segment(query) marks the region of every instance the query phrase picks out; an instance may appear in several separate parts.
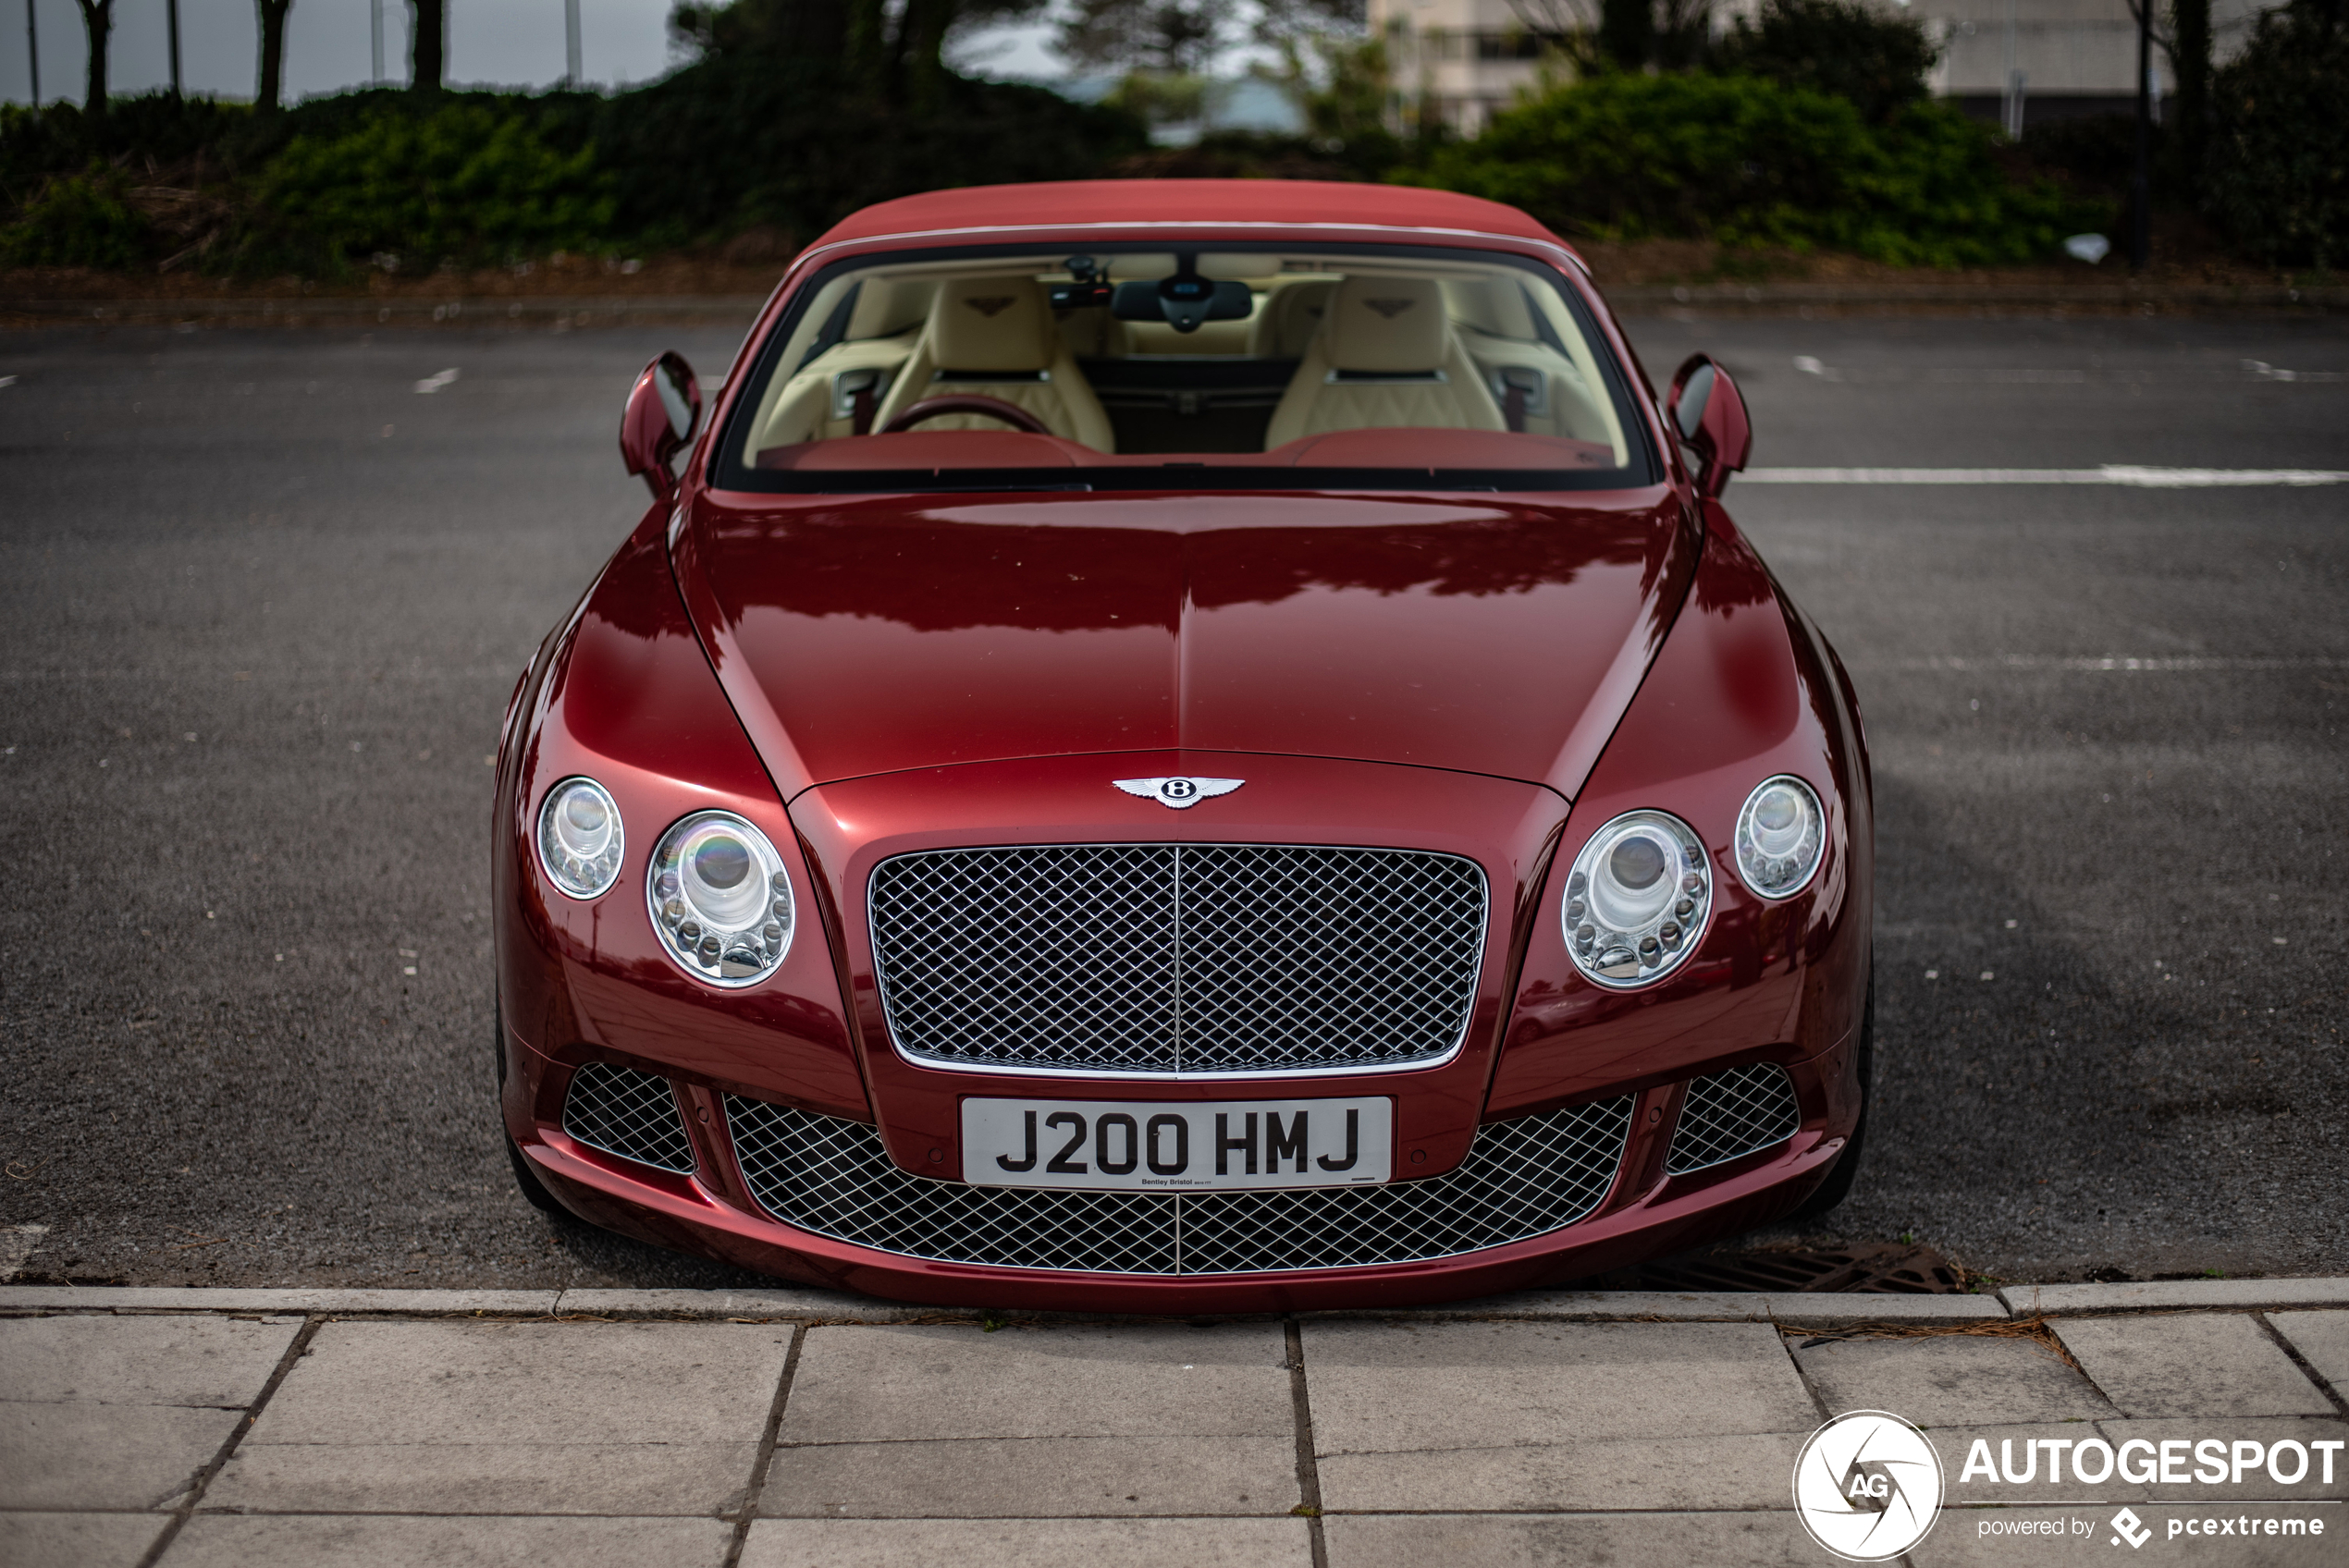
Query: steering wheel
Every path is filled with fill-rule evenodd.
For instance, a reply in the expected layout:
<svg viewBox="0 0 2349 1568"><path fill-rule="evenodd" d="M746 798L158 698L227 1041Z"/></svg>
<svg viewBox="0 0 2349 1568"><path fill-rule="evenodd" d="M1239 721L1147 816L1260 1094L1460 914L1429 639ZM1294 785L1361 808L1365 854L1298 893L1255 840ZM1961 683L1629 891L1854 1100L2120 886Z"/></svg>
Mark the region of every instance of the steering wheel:
<svg viewBox="0 0 2349 1568"><path fill-rule="evenodd" d="M958 413L982 415L1002 421L1023 432L1050 435L1050 428L1033 413L1005 399L977 394L949 394L924 398L906 408L881 428L880 434L901 434L931 418Z"/></svg>

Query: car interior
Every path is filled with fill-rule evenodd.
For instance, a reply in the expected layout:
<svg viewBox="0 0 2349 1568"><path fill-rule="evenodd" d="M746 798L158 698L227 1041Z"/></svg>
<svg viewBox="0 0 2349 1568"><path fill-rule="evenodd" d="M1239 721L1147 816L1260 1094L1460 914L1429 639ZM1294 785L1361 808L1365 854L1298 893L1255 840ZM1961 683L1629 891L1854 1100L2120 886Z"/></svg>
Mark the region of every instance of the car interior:
<svg viewBox="0 0 2349 1568"><path fill-rule="evenodd" d="M1158 252L882 265L827 281L791 333L748 424L741 461L758 468L943 462L939 441L904 442L913 432L1016 431L1049 438L1064 463L1189 456L1230 461L1297 451L1316 438L1368 430L1541 437L1502 466L1621 467L1626 435L1582 328L1556 286L1521 266L1418 253L1303 257L1273 253ZM859 456L810 448L846 441L863 448ZM1488 456L1507 443L1474 442Z"/></svg>

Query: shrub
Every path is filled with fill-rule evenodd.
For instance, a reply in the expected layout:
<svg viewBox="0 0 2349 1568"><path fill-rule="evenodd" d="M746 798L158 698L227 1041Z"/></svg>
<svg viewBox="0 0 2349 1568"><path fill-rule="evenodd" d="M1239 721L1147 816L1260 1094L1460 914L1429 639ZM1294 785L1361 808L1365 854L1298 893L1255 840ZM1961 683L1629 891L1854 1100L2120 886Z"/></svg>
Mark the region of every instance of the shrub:
<svg viewBox="0 0 2349 1568"><path fill-rule="evenodd" d="M0 265L124 269L137 265L150 258L154 238L147 220L127 201L126 181L119 172L97 165L85 174L49 178L23 208L17 221L0 228Z"/></svg>
<svg viewBox="0 0 2349 1568"><path fill-rule="evenodd" d="M1039 87L943 78L934 107L918 110L852 89L831 61L742 52L714 55L652 85L607 101L594 119L596 144L615 176L621 228L653 245L697 242L764 224L806 239L865 204L934 189L988 183L1077 178L1100 174L1115 159L1148 147L1146 130L1138 117L1113 106L1078 104Z"/></svg>
<svg viewBox="0 0 2349 1568"><path fill-rule="evenodd" d="M47 176L79 174L98 159L131 158L141 167L209 159L215 168L224 167L223 150L247 134L253 118L248 106L158 92L112 100L106 116L90 120L71 103L52 104L37 111L26 105L0 105L0 190L19 201Z"/></svg>
<svg viewBox="0 0 2349 1568"><path fill-rule="evenodd" d="M210 227L188 259L207 271L335 273L377 251L421 262L485 262L550 250L700 244L761 227L796 242L871 202L942 186L1084 178L1149 146L1140 118L1113 107L1079 105L1041 88L942 77L917 106L845 80L835 58L756 34L645 88L612 95L560 90L535 95L446 92L428 101L399 90L369 89L306 101L274 116L163 93L117 101L104 120L87 120L69 104L33 111L0 104L0 229L42 254L113 255L112 266L190 250L189 238L163 225L142 247L129 248L119 181L59 195L81 214L18 208L49 184L109 159L162 168L143 178L179 207L200 199Z"/></svg>
<svg viewBox="0 0 2349 1568"><path fill-rule="evenodd" d="M2024 261L2053 249L2076 215L2049 186L2009 184L1991 156L1996 133L1942 104L1910 104L1882 128L1869 128L1849 100L1747 77L1620 74L1558 87L1496 116L1480 138L1439 149L1421 165L1389 178L1469 192L1519 205L1559 231L1606 239L1711 238L1731 246L1843 249L1890 263L1953 266Z"/></svg>
<svg viewBox="0 0 2349 1568"><path fill-rule="evenodd" d="M1888 125L1903 106L1927 98L1927 75L1939 55L1920 18L1886 13L1858 0L1767 0L1755 21L1740 16L1713 49L1710 64L1719 73L1753 76L1847 99L1871 125Z"/></svg>
<svg viewBox="0 0 2349 1568"><path fill-rule="evenodd" d="M1106 171L1115 178L1300 179L1348 181L1374 178L1396 160L1391 156L1369 167L1356 157L1357 148L1350 142L1333 152L1301 136L1236 130L1211 131L1187 146L1154 148L1122 158Z"/></svg>
<svg viewBox="0 0 2349 1568"><path fill-rule="evenodd" d="M2210 138L2204 171L2204 207L2215 223L2242 249L2268 263L2332 268L2349 261L2349 30L2339 6L2301 4L2261 16L2248 46L2213 77Z"/></svg>
<svg viewBox="0 0 2349 1568"><path fill-rule="evenodd" d="M548 144L525 114L461 101L422 116L380 108L336 137L297 134L267 165L259 183L259 196L277 219L344 259L384 251L431 263L444 258L490 260L557 248L588 248L608 239L615 204L608 177L597 169L592 144L566 153Z"/></svg>
<svg viewBox="0 0 2349 1568"><path fill-rule="evenodd" d="M2136 130L2134 113L2111 113L2027 122L2018 149L2023 162L2077 189L2118 201L2125 198L2134 170ZM2158 124L2149 128L2156 151L2155 167L2158 169L2163 127Z"/></svg>

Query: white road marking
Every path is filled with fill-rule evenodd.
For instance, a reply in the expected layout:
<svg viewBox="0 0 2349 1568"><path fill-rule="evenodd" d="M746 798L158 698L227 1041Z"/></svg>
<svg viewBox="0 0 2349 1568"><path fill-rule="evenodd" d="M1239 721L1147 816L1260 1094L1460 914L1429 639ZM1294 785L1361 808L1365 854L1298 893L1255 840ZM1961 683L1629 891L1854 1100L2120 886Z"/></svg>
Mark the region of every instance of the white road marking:
<svg viewBox="0 0 2349 1568"><path fill-rule="evenodd" d="M1746 484L1780 484L1964 485L2104 485L2149 488L2193 488L2265 486L2307 487L2349 483L2349 471L2283 469L2205 469L2109 464L2083 469L1977 468L1760 468L1746 470L1740 477Z"/></svg>
<svg viewBox="0 0 2349 1568"><path fill-rule="evenodd" d="M414 383L414 391L419 394L427 395L434 394L459 379L460 370L453 368L445 369Z"/></svg>
<svg viewBox="0 0 2349 1568"><path fill-rule="evenodd" d="M0 375L0 387L14 386L18 382L18 377L12 374L8 375Z"/></svg>
<svg viewBox="0 0 2349 1568"><path fill-rule="evenodd" d="M29 1259L49 1230L45 1225L26 1224L0 1228L0 1281L11 1280Z"/></svg>
<svg viewBox="0 0 2349 1568"><path fill-rule="evenodd" d="M2051 670L2097 672L2264 671L2349 668L2349 660L2319 656L2286 657L2235 657L2203 655L2149 656L2055 656L2006 655L1986 656L1937 656L1893 661L1860 668L1889 668L1906 670L1984 671L1988 670Z"/></svg>
<svg viewBox="0 0 2349 1568"><path fill-rule="evenodd" d="M2269 381L2327 384L2349 380L2349 376L2341 372L2313 372L2279 369L2262 361L2246 359L2242 361L2242 369L2255 379Z"/></svg>
<svg viewBox="0 0 2349 1568"><path fill-rule="evenodd" d="M2232 371L2207 362L2166 365L2159 368L2105 365L2063 368L1921 367L1900 363L1851 368L1828 365L1813 355L1792 356L1791 366L1799 373L1832 383L1882 385L2068 385L2098 384L2147 385L2185 381L2258 382L2328 385L2349 381L2349 372L2283 370L2260 361L2243 358Z"/></svg>

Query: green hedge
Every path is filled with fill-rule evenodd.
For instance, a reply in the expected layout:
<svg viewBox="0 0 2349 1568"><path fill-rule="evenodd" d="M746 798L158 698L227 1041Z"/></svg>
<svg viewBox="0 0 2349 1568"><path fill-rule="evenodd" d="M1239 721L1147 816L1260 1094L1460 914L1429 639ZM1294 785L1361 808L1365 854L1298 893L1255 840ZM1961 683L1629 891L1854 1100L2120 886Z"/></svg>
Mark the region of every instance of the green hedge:
<svg viewBox="0 0 2349 1568"><path fill-rule="evenodd" d="M1105 175L1126 160L1156 166L1138 120L1113 107L1078 105L1041 89L946 79L922 111L843 88L830 61L733 51L625 94L349 92L269 115L161 94L122 101L94 127L66 107L0 113L0 251L11 263L130 267L177 254L211 272L340 274L388 251L411 269L504 260L553 250L653 249L711 242L761 225L801 243L860 205L937 187ZM2066 233L2110 223L2040 181L2011 182L1992 157L1996 133L1935 103L1888 104L1874 125L1848 100L1795 83L1713 74L1604 75L1553 91L1503 114L1476 140L1386 148L1356 172L1412 156L1385 178L1471 192L1519 205L1562 232L1595 237L1712 237L1734 247L1838 248L1894 263L1949 266L2019 262L2048 254ZM210 228L201 234L132 189L136 183L203 189ZM2274 221L2332 233L2286 203Z"/></svg>
<svg viewBox="0 0 2349 1568"><path fill-rule="evenodd" d="M842 92L834 62L735 53L710 57L658 82L605 102L593 123L593 137L616 181L620 227L647 245L675 245L766 225L805 241L862 205L922 190L978 184L1089 178L1149 144L1140 120L1113 107L1078 104L1040 88L945 78L934 105L921 113L887 99Z"/></svg>
<svg viewBox="0 0 2349 1568"><path fill-rule="evenodd" d="M100 164L84 174L51 178L42 180L14 223L0 228L0 265L127 269L148 260L152 250L151 225L127 200L127 181L119 171Z"/></svg>
<svg viewBox="0 0 2349 1568"><path fill-rule="evenodd" d="M2330 269L2349 263L2349 22L2341 6L2303 4L2260 16L2250 44L2214 77L2211 106L2213 128L2204 175L2204 208L2237 247L2267 262Z"/></svg>
<svg viewBox="0 0 2349 1568"><path fill-rule="evenodd" d="M1113 107L1080 105L1039 88L945 79L925 110L845 90L829 61L741 53L709 58L649 86L618 94L445 92L429 99L386 89L308 101L275 116L162 94L116 101L104 121L89 122L69 105L0 109L0 256L10 263L134 267L188 250L189 235L161 232L124 194L129 166L141 183L201 189L224 218L191 263L215 273L339 275L390 251L410 268L491 262L555 250L637 250L708 243L762 225L803 242L862 205L937 187L1093 177L1149 145L1140 121Z"/></svg>
<svg viewBox="0 0 2349 1568"><path fill-rule="evenodd" d="M1888 124L1904 105L1928 97L1927 77L1939 54L1922 19L1902 12L1888 12L1863 0L1765 0L1755 18L1740 16L1707 53L1706 66L1716 73L1763 77L1787 86L1806 88L1851 101L1870 124Z"/></svg>
<svg viewBox="0 0 2349 1568"><path fill-rule="evenodd" d="M1996 133L1941 104L1913 103L1895 108L1885 126L1870 127L1849 100L1753 77L1616 74L1555 89L1496 116L1481 137L1438 149L1423 163L1388 177L1398 181L1451 189L1519 205L1562 233L1602 239L1710 238L1732 246L1839 249L1894 264L1949 267L2025 262L2051 252L2064 236L2104 216L2077 209L2049 185L2011 183L1993 158Z"/></svg>
<svg viewBox="0 0 2349 1568"><path fill-rule="evenodd" d="M254 188L261 205L278 226L310 239L330 254L351 259L388 251L425 260L492 261L593 245L609 235L616 206L610 174L598 166L592 142L567 153L549 144L527 116L473 103L455 103L422 117L380 108L337 136L297 135L267 164Z"/></svg>

